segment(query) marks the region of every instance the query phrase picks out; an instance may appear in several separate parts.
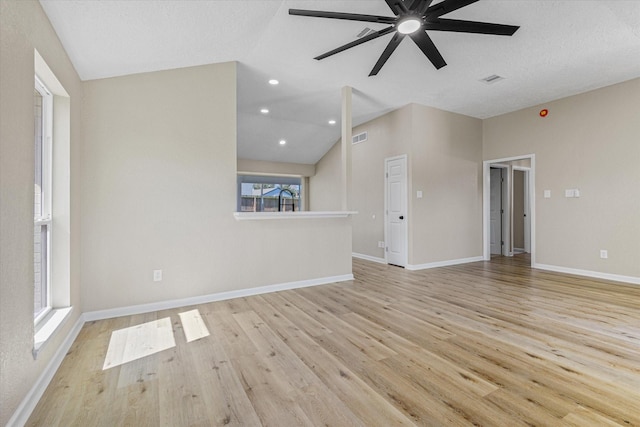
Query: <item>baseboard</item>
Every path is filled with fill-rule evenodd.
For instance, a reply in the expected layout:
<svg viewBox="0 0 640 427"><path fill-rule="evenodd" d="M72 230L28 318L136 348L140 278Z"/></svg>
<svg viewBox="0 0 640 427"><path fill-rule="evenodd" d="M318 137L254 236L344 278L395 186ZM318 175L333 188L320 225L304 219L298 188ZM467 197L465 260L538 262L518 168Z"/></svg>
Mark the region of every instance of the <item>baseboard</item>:
<svg viewBox="0 0 640 427"><path fill-rule="evenodd" d="M81 314L72 328L53 357L49 362L33 386L19 405L8 422L7 427L13 427L24 426L58 369L83 326L85 322L84 316Z"/></svg>
<svg viewBox="0 0 640 427"><path fill-rule="evenodd" d="M358 253L352 253L352 257L356 258L370 261L383 264L387 264L386 260L383 258L376 257Z"/></svg>
<svg viewBox="0 0 640 427"><path fill-rule="evenodd" d="M89 312L84 313L84 317L86 321L91 321L138 314L189 306L230 299L281 291L327 284L351 280L355 279L352 274L334 276L265 286L234 291L230 291L200 296L158 302Z"/></svg>
<svg viewBox="0 0 640 427"><path fill-rule="evenodd" d="M404 267L408 270L420 270L441 267L463 264L481 261L484 261L484 259L481 255L476 257L450 260L441 261L430 263L414 265L409 264Z"/></svg>
<svg viewBox="0 0 640 427"><path fill-rule="evenodd" d="M535 263L532 268L570 274L614 281L632 284L636 285L640 285L640 277L627 276L607 273L586 270L569 268L565 267Z"/></svg>

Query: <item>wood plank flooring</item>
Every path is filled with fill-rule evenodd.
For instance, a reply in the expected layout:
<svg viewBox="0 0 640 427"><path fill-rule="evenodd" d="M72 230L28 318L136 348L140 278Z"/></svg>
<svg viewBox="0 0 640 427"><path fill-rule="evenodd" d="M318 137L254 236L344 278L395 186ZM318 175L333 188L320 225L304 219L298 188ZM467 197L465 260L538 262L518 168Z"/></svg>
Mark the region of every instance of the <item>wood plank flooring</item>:
<svg viewBox="0 0 640 427"><path fill-rule="evenodd" d="M199 306L86 323L29 420L29 426L371 426L440 425L511 426L640 426L640 287L529 269L527 255L416 272L354 259L354 281L205 304ZM110 369L102 370L112 331L168 317L171 321L177 346ZM210 335L187 343L179 314L197 308Z"/></svg>

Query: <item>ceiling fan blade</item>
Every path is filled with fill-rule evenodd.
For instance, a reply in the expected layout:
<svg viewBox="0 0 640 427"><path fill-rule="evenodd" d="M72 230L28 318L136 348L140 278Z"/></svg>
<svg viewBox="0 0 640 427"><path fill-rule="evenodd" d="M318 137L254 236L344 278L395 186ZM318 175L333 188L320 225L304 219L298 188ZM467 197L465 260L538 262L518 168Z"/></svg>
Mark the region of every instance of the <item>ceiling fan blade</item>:
<svg viewBox="0 0 640 427"><path fill-rule="evenodd" d="M394 13L394 14L398 15L409 12L409 10L403 0L385 0L387 4Z"/></svg>
<svg viewBox="0 0 640 427"><path fill-rule="evenodd" d="M371 22L387 24L392 24L396 22L396 17L388 17L373 15L347 13L323 11L307 10L293 9L289 9L289 14L292 15L323 18L338 19L366 22Z"/></svg>
<svg viewBox="0 0 640 427"><path fill-rule="evenodd" d="M514 34L519 28L519 26L470 21L447 19L442 18L434 21L427 21L424 27L428 30L461 32L510 36Z"/></svg>
<svg viewBox="0 0 640 427"><path fill-rule="evenodd" d="M431 39L425 31L421 30L413 33L409 35L411 38L427 57L432 63L437 70L447 65L437 48Z"/></svg>
<svg viewBox="0 0 640 427"><path fill-rule="evenodd" d="M449 13L478 1L479 0L445 0L437 4L428 8L426 12L427 18L430 19L436 18L445 14Z"/></svg>
<svg viewBox="0 0 640 427"><path fill-rule="evenodd" d="M373 76L377 74L383 66L400 43L403 39L405 35L398 32L396 32L391 40L383 52L370 73L369 76Z"/></svg>
<svg viewBox="0 0 640 427"><path fill-rule="evenodd" d="M419 14L424 15L429 7L433 1L434 0L413 0L412 4L410 5L409 10Z"/></svg>
<svg viewBox="0 0 640 427"><path fill-rule="evenodd" d="M338 53L379 37L390 33L395 30L395 26L391 26L370 34L359 39L349 43L327 52L314 58L317 60L321 60Z"/></svg>

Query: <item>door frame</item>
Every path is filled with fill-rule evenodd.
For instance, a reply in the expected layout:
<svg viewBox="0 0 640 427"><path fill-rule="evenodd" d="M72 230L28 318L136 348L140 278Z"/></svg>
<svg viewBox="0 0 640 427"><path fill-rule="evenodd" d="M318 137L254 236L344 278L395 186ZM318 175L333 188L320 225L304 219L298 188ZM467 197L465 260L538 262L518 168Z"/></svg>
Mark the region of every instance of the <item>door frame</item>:
<svg viewBox="0 0 640 427"><path fill-rule="evenodd" d="M535 153L526 155L495 159L483 161L483 259L487 261L491 260L490 245L490 169L493 164L494 168L497 164L519 160L530 159L531 166L529 170L527 182L528 186L528 193L530 217L530 244L531 266L535 265L536 246L535 231L535 169Z"/></svg>
<svg viewBox="0 0 640 427"><path fill-rule="evenodd" d="M384 255L385 263L388 263L388 212L388 163L395 160L403 159L405 164L405 172L404 176L405 186L405 196L402 202L406 220L403 222L404 244L404 259L401 266L406 267L408 263L408 252L409 246L408 237L408 223L410 219L408 213L408 199L409 195L408 180L408 167L407 154L390 157L384 159L384 222L384 238L385 244Z"/></svg>

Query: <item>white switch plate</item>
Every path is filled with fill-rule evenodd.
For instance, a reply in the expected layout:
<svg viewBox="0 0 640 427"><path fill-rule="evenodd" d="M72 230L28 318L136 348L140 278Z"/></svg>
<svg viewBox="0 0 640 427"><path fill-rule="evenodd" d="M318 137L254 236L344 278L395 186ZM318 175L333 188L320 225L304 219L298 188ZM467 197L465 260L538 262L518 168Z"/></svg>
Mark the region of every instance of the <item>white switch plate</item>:
<svg viewBox="0 0 640 427"><path fill-rule="evenodd" d="M544 198L551 198L551 190L544 190Z"/></svg>
<svg viewBox="0 0 640 427"><path fill-rule="evenodd" d="M565 189L565 197L568 198L573 198L574 196L574 190L572 189Z"/></svg>
<svg viewBox="0 0 640 427"><path fill-rule="evenodd" d="M378 247L380 248L384 248L385 247L384 242L385 241L379 241L378 243Z"/></svg>
<svg viewBox="0 0 640 427"><path fill-rule="evenodd" d="M155 282L162 281L162 270L153 270L153 281Z"/></svg>
<svg viewBox="0 0 640 427"><path fill-rule="evenodd" d="M608 251L606 250L600 250L600 258L603 259L608 259Z"/></svg>
<svg viewBox="0 0 640 427"><path fill-rule="evenodd" d="M573 192L573 197L579 198L580 196L580 190L578 189L574 189Z"/></svg>
<svg viewBox="0 0 640 427"><path fill-rule="evenodd" d="M417 192L417 198L422 198L423 196L423 192L419 190Z"/></svg>

